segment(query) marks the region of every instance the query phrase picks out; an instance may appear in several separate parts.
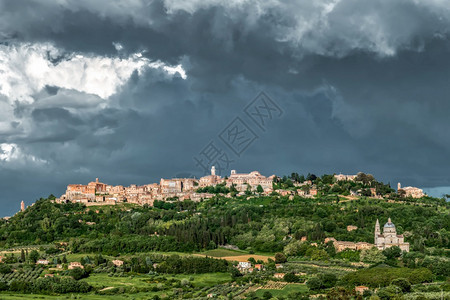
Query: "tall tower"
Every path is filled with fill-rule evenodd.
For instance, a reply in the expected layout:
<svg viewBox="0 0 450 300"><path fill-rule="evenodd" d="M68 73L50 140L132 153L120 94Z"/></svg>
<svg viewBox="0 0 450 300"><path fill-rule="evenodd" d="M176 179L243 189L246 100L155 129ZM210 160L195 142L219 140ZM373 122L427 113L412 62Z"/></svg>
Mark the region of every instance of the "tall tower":
<svg viewBox="0 0 450 300"><path fill-rule="evenodd" d="M381 234L379 221L377 218L375 226L374 239L374 244L377 245L378 234L379 235Z"/></svg>
<svg viewBox="0 0 450 300"><path fill-rule="evenodd" d="M211 171L211 175L213 176L217 175L216 174L215 170L216 172L215 167L216 166L212 166Z"/></svg>
<svg viewBox="0 0 450 300"><path fill-rule="evenodd" d="M25 205L23 199L21 202L21 211L23 212L25 209Z"/></svg>
<svg viewBox="0 0 450 300"><path fill-rule="evenodd" d="M397 191L401 189L401 184L402 183L398 182L397 189Z"/></svg>

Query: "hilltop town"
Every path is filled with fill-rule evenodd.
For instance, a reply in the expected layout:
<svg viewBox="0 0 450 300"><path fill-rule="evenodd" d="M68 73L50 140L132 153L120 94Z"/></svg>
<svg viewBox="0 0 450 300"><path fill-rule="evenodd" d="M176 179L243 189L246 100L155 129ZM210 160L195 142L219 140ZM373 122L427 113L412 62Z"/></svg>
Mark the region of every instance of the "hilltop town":
<svg viewBox="0 0 450 300"><path fill-rule="evenodd" d="M69 202L79 202L87 205L100 204L109 205L121 202L135 203L141 205L147 204L151 206L155 200L166 200L170 199L199 201L201 199L208 199L214 196L214 193L201 192L201 188L210 187L221 186L240 192L244 192L248 190L256 191L257 187L261 187L264 193L268 194L273 190L272 186L274 175L268 177L262 176L257 170L247 174L237 173L232 169L230 176L225 178L217 175L213 165L210 175L199 178L201 179L186 178L161 179L159 184L155 183L140 186L132 185L128 187L120 186L114 186L99 182L98 177L95 182L91 182L86 185L76 184L70 184L67 188L66 193L56 200L60 203Z"/></svg>
<svg viewBox="0 0 450 300"><path fill-rule="evenodd" d="M55 200L59 203L78 202L87 205L112 205L123 202L153 206L154 201L171 200L187 200L198 201L211 198L218 192L229 196L234 195L242 195L248 192L257 192L261 195L269 195L275 191L281 195L308 197L316 196L321 192L340 188L339 183L348 182L358 182L369 183L374 182L373 176L362 173L355 175L334 174L325 182L326 186L320 186L314 182L315 176L310 174L310 178L300 178L300 176L294 176L288 180L283 180L274 175L266 177L255 171L248 173L238 173L233 169L228 177L222 177L216 174L215 166L212 166L210 175L199 178L183 178L161 179L159 183L153 183L139 186L134 184L126 187L120 185L115 186L100 182L98 178L86 185L78 184L68 184L65 194ZM390 192L380 189L376 184L364 190L347 188L342 194L348 193L353 196L363 196L380 197L386 196ZM397 194L403 197L421 198L425 195L422 189L414 187L403 187L398 183ZM277 186L278 181L283 181L284 186Z"/></svg>
<svg viewBox="0 0 450 300"><path fill-rule="evenodd" d="M376 296L386 300L401 294L417 300L424 292L431 299L438 299L441 288L450 297L448 249L450 245L450 233L448 221L449 203L442 199L427 197L420 188L397 186L396 190L367 173L347 174L302 175L293 173L288 176L265 176L258 172L240 173L233 171L226 177L218 176L213 166L210 175L199 178L161 179L159 183L128 187L108 185L98 179L86 185L71 184L61 197L42 198L26 208L24 200L20 204L20 211L10 218L0 219L0 298L16 297L19 293L28 295L43 294L58 297L72 293L77 297L91 299L114 297L118 299L211 299L371 299Z"/></svg>

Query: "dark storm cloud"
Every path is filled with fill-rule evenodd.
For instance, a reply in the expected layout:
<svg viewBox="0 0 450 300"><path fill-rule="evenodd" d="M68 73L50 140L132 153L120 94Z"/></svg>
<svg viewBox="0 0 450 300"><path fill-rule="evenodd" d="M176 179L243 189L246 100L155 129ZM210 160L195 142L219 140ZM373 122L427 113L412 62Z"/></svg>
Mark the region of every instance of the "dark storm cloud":
<svg viewBox="0 0 450 300"><path fill-rule="evenodd" d="M169 76L161 69L147 69L143 72L136 72L107 100L95 95L56 86L47 86L33 96L34 103L16 102L13 106L17 125L0 132L0 143L14 143L21 147L20 160L0 162L0 188L5 191L2 201L7 207L4 214L14 211L21 199L29 203L37 197L51 193L60 194L67 183L84 183L96 177L112 184L148 183L183 172L200 174L192 158L236 116L242 116L244 106L263 89L285 110L282 118L272 121L265 132L257 131L259 138L231 167L244 171L259 170L268 175L275 173L282 175L293 171L323 173L368 171L382 180L422 186L439 186L450 185L446 172L450 147L448 112L450 108L449 56L450 52L448 8L439 2L395 1L303 1L278 4L245 0L239 5L206 1L165 2L157 1L114 2L104 1L66 1L59 4L37 1L0 1L0 34L4 44L35 43L50 43L62 51L48 57L55 66L67 60L67 53L78 53L86 56L123 57L139 52L153 61L159 60L169 65L182 64L187 73L187 79Z"/></svg>

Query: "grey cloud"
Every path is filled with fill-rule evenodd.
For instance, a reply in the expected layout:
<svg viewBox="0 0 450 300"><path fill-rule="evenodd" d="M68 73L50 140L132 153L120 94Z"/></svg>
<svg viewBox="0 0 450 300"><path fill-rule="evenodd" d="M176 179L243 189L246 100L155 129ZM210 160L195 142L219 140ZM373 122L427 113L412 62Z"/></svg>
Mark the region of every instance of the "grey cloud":
<svg viewBox="0 0 450 300"><path fill-rule="evenodd" d="M23 198L27 202L50 193L61 194L67 183L82 183L97 177L111 184L142 184L183 173L200 175L192 158L236 116L243 116L243 107L261 90L267 91L285 111L283 117L272 122L265 133L256 128L259 138L240 158L235 158L234 168L244 171L258 169L265 174L286 174L292 171L322 173L368 171L383 180L421 186L450 186L446 169L450 148L448 111L450 110L448 9L436 2L400 1L339 1L331 12L324 14L320 2L287 3L273 7L265 2L245 1L242 7L212 2L187 2L183 10L169 1L136 2L135 6L106 5L102 2L68 1L60 7L44 1L0 1L0 32L8 38L7 43L32 42L49 42L66 51L90 55L123 56L142 51L146 57L175 65L181 62L189 75L186 80L168 76L160 70L151 69L134 73L125 85L108 99L58 87L46 87L34 96L35 103L15 103L15 131L0 137L0 142L16 143L26 153L42 160L43 164L0 163L0 187L5 193L0 199L9 215ZM124 47L119 53L114 46L115 41ZM63 54L52 63L57 64L65 59ZM29 188L21 189L21 183L29 183Z"/></svg>

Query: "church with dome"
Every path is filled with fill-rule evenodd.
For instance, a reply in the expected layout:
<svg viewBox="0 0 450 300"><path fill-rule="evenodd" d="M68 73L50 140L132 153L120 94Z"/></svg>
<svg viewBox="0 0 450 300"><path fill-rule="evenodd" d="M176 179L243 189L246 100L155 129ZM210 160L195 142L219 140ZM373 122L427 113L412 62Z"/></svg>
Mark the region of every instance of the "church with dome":
<svg viewBox="0 0 450 300"><path fill-rule="evenodd" d="M409 243L404 242L404 235L397 235L396 227L392 222L390 218L389 218L387 223L383 226L383 232L381 232L380 227L379 220L377 219L375 227L375 234L374 241L375 245L380 251L393 246L397 246L403 251L409 252Z"/></svg>

